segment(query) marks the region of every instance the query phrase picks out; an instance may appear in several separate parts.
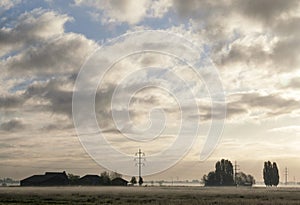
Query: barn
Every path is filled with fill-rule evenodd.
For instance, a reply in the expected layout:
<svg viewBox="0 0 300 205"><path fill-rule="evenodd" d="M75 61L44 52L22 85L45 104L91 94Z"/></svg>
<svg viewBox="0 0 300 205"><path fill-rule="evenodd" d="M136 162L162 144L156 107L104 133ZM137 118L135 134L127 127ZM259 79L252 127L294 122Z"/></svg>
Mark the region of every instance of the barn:
<svg viewBox="0 0 300 205"><path fill-rule="evenodd" d="M43 175L34 175L24 179L20 181L20 185L23 186L61 186L68 185L69 183L69 181L65 171L63 172L47 172Z"/></svg>
<svg viewBox="0 0 300 205"><path fill-rule="evenodd" d="M127 186L128 182L128 181L122 178L118 177L116 178L111 181L111 185L116 186Z"/></svg>
<svg viewBox="0 0 300 205"><path fill-rule="evenodd" d="M102 180L100 176L96 175L86 175L82 177L79 180L79 185L88 185L92 186L95 185L93 186L98 185L102 185Z"/></svg>

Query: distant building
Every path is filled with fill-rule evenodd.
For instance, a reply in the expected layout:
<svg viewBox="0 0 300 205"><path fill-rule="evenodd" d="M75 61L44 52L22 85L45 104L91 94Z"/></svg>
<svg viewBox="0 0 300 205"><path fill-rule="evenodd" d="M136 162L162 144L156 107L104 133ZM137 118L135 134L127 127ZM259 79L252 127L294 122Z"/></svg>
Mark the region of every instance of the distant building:
<svg viewBox="0 0 300 205"><path fill-rule="evenodd" d="M116 178L111 181L111 185L116 186L127 186L128 183L129 182L124 179L119 177L118 177Z"/></svg>
<svg viewBox="0 0 300 205"><path fill-rule="evenodd" d="M34 175L30 177L24 179L20 181L20 185L23 186L61 186L68 185L69 183L69 181L65 171L63 172L47 172L43 175Z"/></svg>
<svg viewBox="0 0 300 205"><path fill-rule="evenodd" d="M43 175L34 175L24 179L20 181L20 186L62 186L71 185L70 181L66 173L67 172L47 172ZM108 183L105 183L103 177L98 175L86 175L78 179L77 182L72 185L94 186L108 185L117 186L127 186L128 182L124 179L120 177L118 177L110 181L109 179Z"/></svg>
<svg viewBox="0 0 300 205"><path fill-rule="evenodd" d="M79 180L79 185L89 185L91 186L102 185L102 178L100 176L96 175L86 175L82 177Z"/></svg>

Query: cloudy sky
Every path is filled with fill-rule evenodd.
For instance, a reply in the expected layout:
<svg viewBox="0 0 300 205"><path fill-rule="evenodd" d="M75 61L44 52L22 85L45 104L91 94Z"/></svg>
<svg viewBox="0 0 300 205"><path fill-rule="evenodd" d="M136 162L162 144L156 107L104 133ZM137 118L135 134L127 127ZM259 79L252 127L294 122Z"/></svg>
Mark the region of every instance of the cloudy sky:
<svg viewBox="0 0 300 205"><path fill-rule="evenodd" d="M298 0L223 0L219 1L191 0L186 1L172 0L135 1L131 0L89 0L59 1L1 0L0 8L0 177L13 177L19 179L35 173L65 170L74 174L99 173L105 168L98 165L89 154L100 154L99 160L112 160L99 141L99 131L92 129L78 137L75 126L89 127L85 114L77 115L77 122L73 123L72 102L73 94L88 93L95 85L94 108L97 125L110 146L127 156L133 156L140 147L149 157L171 147L180 134L184 137L182 143L194 140L187 153L176 151L160 156L167 161L176 158L181 159L178 163L161 173L150 175L147 179L168 179L174 178L187 179L199 178L213 168L215 161L224 158L239 162L241 171L253 174L258 181L262 180L262 167L265 160L277 161L282 179L285 165L289 168L290 180L294 177L300 180L300 123L300 37L300 5ZM205 161L200 161L200 156L214 120L221 121L225 121L217 146ZM222 114L222 108L212 111L214 91L208 89L220 81L226 102L226 118ZM90 71L86 72L80 86L76 87L79 71L88 67ZM184 44L185 40L200 49L199 54L189 50ZM87 144L94 140L93 152L82 146L86 139ZM79 103L80 113L86 113L87 108ZM121 172L126 169L121 165L112 169ZM209 76L213 72L217 72L218 80ZM144 35L136 36L139 32L152 30ZM151 169L146 160L144 170ZM103 78L99 79L100 72L106 72ZM199 66L191 68L188 63ZM200 77L194 73L201 70ZM195 122L198 129L195 136ZM137 47L142 52L135 52ZM130 165L135 169L133 161Z"/></svg>

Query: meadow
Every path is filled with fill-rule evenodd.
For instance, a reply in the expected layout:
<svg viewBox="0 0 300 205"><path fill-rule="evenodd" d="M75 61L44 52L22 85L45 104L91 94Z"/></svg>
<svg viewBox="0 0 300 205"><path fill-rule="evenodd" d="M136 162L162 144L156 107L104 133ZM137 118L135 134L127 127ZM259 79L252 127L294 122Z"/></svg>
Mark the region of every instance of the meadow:
<svg viewBox="0 0 300 205"><path fill-rule="evenodd" d="M87 204L114 204L127 205L131 204L168 205L177 205L220 204L292 204L300 204L300 188L274 188L226 187L89 187L79 186L77 187L0 187L0 204Z"/></svg>

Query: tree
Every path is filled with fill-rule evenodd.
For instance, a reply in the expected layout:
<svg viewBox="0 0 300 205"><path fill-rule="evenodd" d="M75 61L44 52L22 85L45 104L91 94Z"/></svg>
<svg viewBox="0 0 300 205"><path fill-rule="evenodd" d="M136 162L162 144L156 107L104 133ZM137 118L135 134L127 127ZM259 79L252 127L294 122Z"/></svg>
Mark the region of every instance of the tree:
<svg viewBox="0 0 300 205"><path fill-rule="evenodd" d="M79 181L80 176L69 173L68 174L68 178L71 186L72 185L76 185L80 182Z"/></svg>
<svg viewBox="0 0 300 205"><path fill-rule="evenodd" d="M232 163L228 160L226 160L222 159L222 160L217 162L215 167L216 167L215 173L216 175L216 179L217 183L221 186L225 186L232 185L234 184L233 175L233 167Z"/></svg>
<svg viewBox="0 0 300 205"><path fill-rule="evenodd" d="M268 186L277 186L279 183L279 174L278 170L277 165L274 161L273 164L269 161L268 162L264 162L263 176L265 185Z"/></svg>
<svg viewBox="0 0 300 205"><path fill-rule="evenodd" d="M208 175L204 174L201 180L201 183L205 185L207 180L207 176Z"/></svg>
<svg viewBox="0 0 300 205"><path fill-rule="evenodd" d="M122 178L122 174L121 174L117 172L111 172L110 174L110 178L111 180L117 178Z"/></svg>
<svg viewBox="0 0 300 205"><path fill-rule="evenodd" d="M269 165L270 163L268 162L264 162L263 176L264 182L266 186L271 186L272 182L271 184L270 178L271 180L270 169Z"/></svg>
<svg viewBox="0 0 300 205"><path fill-rule="evenodd" d="M236 178L236 184L240 186L253 186L251 185L255 184L255 180L253 176L251 175L246 175L246 174L242 172L238 172L240 173L237 173Z"/></svg>
<svg viewBox="0 0 300 205"><path fill-rule="evenodd" d="M165 181L161 180L159 182L158 180L159 186L162 186L164 182Z"/></svg>
<svg viewBox="0 0 300 205"><path fill-rule="evenodd" d="M267 170L268 182L269 186L272 186L273 170L272 164L269 160L267 163L267 168L268 172Z"/></svg>
<svg viewBox="0 0 300 205"><path fill-rule="evenodd" d="M255 184L255 180L253 176L251 175L247 175L247 179L246 182L251 184L251 185Z"/></svg>
<svg viewBox="0 0 300 205"><path fill-rule="evenodd" d="M101 184L106 185L110 185L111 181L110 177L108 172L104 171L105 172L102 172L100 177L101 179Z"/></svg>
<svg viewBox="0 0 300 205"><path fill-rule="evenodd" d="M141 177L139 177L139 182L138 182L140 186L143 184L143 178Z"/></svg>
<svg viewBox="0 0 300 205"><path fill-rule="evenodd" d="M207 176L203 176L203 180L205 184L205 186L230 186L234 185L233 172L233 167L232 163L228 160L226 160L222 159L222 160L217 162L215 166L215 171L213 171L209 172Z"/></svg>
<svg viewBox="0 0 300 205"><path fill-rule="evenodd" d="M235 180L236 185L242 186L240 185L245 185L247 179L247 175L245 173L241 172L240 172L236 174L236 182Z"/></svg>
<svg viewBox="0 0 300 205"><path fill-rule="evenodd" d="M152 187L154 185L154 181L152 179L151 184Z"/></svg>
<svg viewBox="0 0 300 205"><path fill-rule="evenodd" d="M264 162L263 174L264 184L267 186L269 186L268 182L267 167L267 162Z"/></svg>
<svg viewBox="0 0 300 205"><path fill-rule="evenodd" d="M130 183L134 185L138 183L137 182L136 177L133 176L130 181Z"/></svg>
<svg viewBox="0 0 300 205"><path fill-rule="evenodd" d="M279 183L279 174L276 162L273 162L273 172L272 176L273 174L272 178L273 176L272 181L272 185L277 186Z"/></svg>
<svg viewBox="0 0 300 205"><path fill-rule="evenodd" d="M206 186L217 186L219 185L218 181L219 182L216 176L217 176L215 172L213 171L212 171L208 173L208 175L203 177L205 185Z"/></svg>

